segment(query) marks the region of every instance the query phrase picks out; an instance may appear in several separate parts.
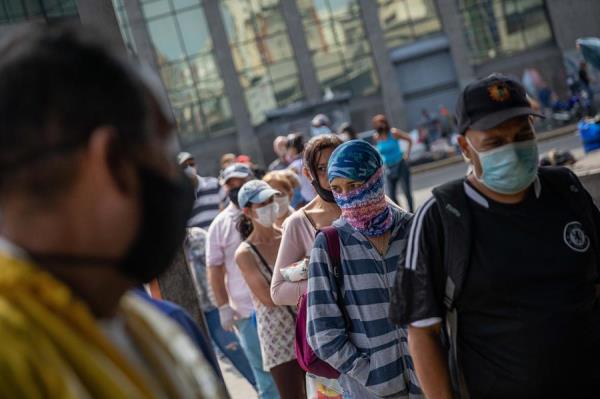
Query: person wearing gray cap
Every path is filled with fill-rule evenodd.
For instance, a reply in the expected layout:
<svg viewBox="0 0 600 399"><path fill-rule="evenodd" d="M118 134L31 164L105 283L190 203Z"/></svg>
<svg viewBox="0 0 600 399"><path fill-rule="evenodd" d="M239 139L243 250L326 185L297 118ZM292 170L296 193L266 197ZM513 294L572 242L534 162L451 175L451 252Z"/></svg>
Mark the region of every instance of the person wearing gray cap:
<svg viewBox="0 0 600 399"><path fill-rule="evenodd" d="M399 269L390 316L401 325L409 325L409 343L417 374L427 398L596 398L600 391L600 313L598 304L600 212L576 176L569 169L538 167L538 150L532 119L535 115L519 82L503 75L494 74L468 85L460 97L456 108L462 153L471 167L466 177L435 188L432 197L418 211L413 220L403 262Z"/></svg>
<svg viewBox="0 0 600 399"><path fill-rule="evenodd" d="M270 286L273 275L273 268L281 242L281 231L274 226L278 212L275 196L281 194L276 190L272 189L265 181L253 180L244 184L238 194L239 205L242 210L238 228L244 240L236 251L236 262L250 289L256 312L257 325L264 370L270 371L277 386L281 399L305 399L305 374L297 362L294 348L295 328L295 312L289 306L276 306L271 299Z"/></svg>
<svg viewBox="0 0 600 399"><path fill-rule="evenodd" d="M237 223L241 215L238 199L240 188L248 181L252 180L255 176L246 164L234 163L223 170L221 177L221 183L227 190L230 203L214 220L208 231L206 247L206 254L207 272L209 283L213 291L216 304L219 310L219 314L222 327L228 331L235 331L238 338L252 369L257 385L259 397L266 399L278 398L277 390L271 375L263 369L263 362L261 354L261 348L256 326L252 319L254 308L249 288L245 281L235 260L235 252L243 240L237 228Z"/></svg>

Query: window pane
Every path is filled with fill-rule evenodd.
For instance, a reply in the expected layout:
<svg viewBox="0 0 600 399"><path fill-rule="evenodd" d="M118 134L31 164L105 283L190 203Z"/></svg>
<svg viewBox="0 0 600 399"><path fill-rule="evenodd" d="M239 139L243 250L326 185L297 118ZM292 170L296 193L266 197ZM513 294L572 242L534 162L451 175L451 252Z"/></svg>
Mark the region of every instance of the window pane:
<svg viewBox="0 0 600 399"><path fill-rule="evenodd" d="M252 18L252 10L248 0L226 0L221 2L221 10L228 38L230 43L243 42L254 39L256 30Z"/></svg>
<svg viewBox="0 0 600 399"><path fill-rule="evenodd" d="M284 20L281 14L279 0L223 0L220 6L240 83L245 93L245 98L254 124L259 124L265 120L265 112L285 105L299 98L297 87L297 70L292 49ZM276 87L274 81L278 82Z"/></svg>
<svg viewBox="0 0 600 399"><path fill-rule="evenodd" d="M466 28L465 33L471 51L473 63L479 63L492 58L517 52L551 41L552 35L545 11L543 0L498 0L493 2L481 0L462 0L458 3L461 8L461 14Z"/></svg>
<svg viewBox="0 0 600 399"><path fill-rule="evenodd" d="M194 6L199 5L200 5L200 0L172 0L173 5L175 9L176 10L183 9Z"/></svg>
<svg viewBox="0 0 600 399"><path fill-rule="evenodd" d="M201 100L209 98L223 96L224 89L224 85L222 80L217 78L218 79L206 80L198 83L197 88L198 89L199 97Z"/></svg>
<svg viewBox="0 0 600 399"><path fill-rule="evenodd" d="M181 62L173 64L168 64L162 67L161 68L161 73L162 79L166 87L173 90L192 85L193 83L191 72L186 62Z"/></svg>
<svg viewBox="0 0 600 399"><path fill-rule="evenodd" d="M201 103L202 109L206 119L210 131L220 131L234 127L234 123L229 103L223 96L217 97L205 101Z"/></svg>
<svg viewBox="0 0 600 399"><path fill-rule="evenodd" d="M172 106L176 108L180 107L184 104L190 103L198 101L198 96L195 88L191 87L192 88L185 88L181 90L169 91L169 97L171 101Z"/></svg>
<svg viewBox="0 0 600 399"><path fill-rule="evenodd" d="M379 0L379 17L388 49L389 48L394 48L414 41L422 37L441 31L441 24L436 11L434 0Z"/></svg>
<svg viewBox="0 0 600 399"><path fill-rule="evenodd" d="M184 57L184 53L181 47L178 35L176 30L174 18L171 15L157 20L149 21L148 26L149 31L156 50L158 61L160 64L170 61L180 59Z"/></svg>
<svg viewBox="0 0 600 399"><path fill-rule="evenodd" d="M277 108L277 105L272 84L268 80L263 77L261 80L255 80L251 86L245 90L246 99L251 117L252 123L256 125L262 123L265 119L265 112Z"/></svg>
<svg viewBox="0 0 600 399"><path fill-rule="evenodd" d="M177 108L174 112L179 131L183 138L189 139L187 141L197 132L202 131L204 126L203 119L201 112L201 108L197 105L190 103Z"/></svg>
<svg viewBox="0 0 600 399"><path fill-rule="evenodd" d="M297 68L296 63L294 59L286 60L271 64L268 69L272 80L277 80L293 75L297 75Z"/></svg>
<svg viewBox="0 0 600 399"><path fill-rule="evenodd" d="M194 58L190 61L192 76L195 81L201 81L219 79L219 75L217 67L215 61L214 56L210 55L205 55Z"/></svg>
<svg viewBox="0 0 600 399"><path fill-rule="evenodd" d="M295 75L284 79L273 82L273 87L275 91L275 96L278 103L282 105L287 105L297 101L301 99L302 95L298 77Z"/></svg>
<svg viewBox="0 0 600 399"><path fill-rule="evenodd" d="M334 91L350 91L357 96L376 90L377 82L371 59L371 49L365 38L365 31L357 0L303 0L298 3L302 14L306 38L313 55L312 57L319 81L323 88L330 88Z"/></svg>
<svg viewBox="0 0 600 399"><path fill-rule="evenodd" d="M159 0L154 2L145 4L142 5L143 13L147 19L166 14L170 12L170 5L168 0Z"/></svg>
<svg viewBox="0 0 600 399"><path fill-rule="evenodd" d="M202 8L197 8L177 14L177 20L179 24L186 51L189 56L210 51L212 44L210 35L207 29L207 23Z"/></svg>
<svg viewBox="0 0 600 399"><path fill-rule="evenodd" d="M280 34L267 38L258 40L257 45L262 53L265 63L270 64L280 60L293 58L293 52L290 44L287 35Z"/></svg>
<svg viewBox="0 0 600 399"><path fill-rule="evenodd" d="M262 62L260 51L259 53L259 48L255 42L251 42L243 44L237 45L231 48L234 61L237 71L248 68L262 65L263 61Z"/></svg>

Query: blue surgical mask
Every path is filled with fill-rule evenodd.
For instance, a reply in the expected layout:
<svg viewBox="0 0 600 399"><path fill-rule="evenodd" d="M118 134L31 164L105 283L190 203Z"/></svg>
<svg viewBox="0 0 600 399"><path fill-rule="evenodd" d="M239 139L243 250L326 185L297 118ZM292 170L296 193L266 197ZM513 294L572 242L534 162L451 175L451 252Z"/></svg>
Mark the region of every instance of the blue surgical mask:
<svg viewBox="0 0 600 399"><path fill-rule="evenodd" d="M467 137L467 142L478 156L481 164L482 172L481 176L474 175L478 181L491 190L500 194L511 195L521 192L529 187L534 181L537 175L539 158L537 144L535 139L519 142L515 142L498 147L488 151L477 151Z"/></svg>

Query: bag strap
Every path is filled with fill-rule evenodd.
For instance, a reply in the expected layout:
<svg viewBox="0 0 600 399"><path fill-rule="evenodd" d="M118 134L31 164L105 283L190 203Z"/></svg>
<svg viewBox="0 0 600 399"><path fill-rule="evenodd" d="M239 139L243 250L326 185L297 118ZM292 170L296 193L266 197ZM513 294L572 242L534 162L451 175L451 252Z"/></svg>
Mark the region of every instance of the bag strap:
<svg viewBox="0 0 600 399"><path fill-rule="evenodd" d="M455 309L457 299L460 295L470 261L471 249L471 218L465 189L466 179L462 178L445 184L434 189L433 193L438 205L443 226L444 246L442 278L444 293L443 302L447 310Z"/></svg>
<svg viewBox="0 0 600 399"><path fill-rule="evenodd" d="M270 286L272 277L272 275L270 267L266 261L266 260L260 252L256 247L256 246L251 243L247 241L246 242L251 249L257 256L267 272L270 275L271 279L269 279L265 273L261 273L265 279L268 285ZM296 314L289 306L285 306L286 309L291 316L294 321L296 318Z"/></svg>
<svg viewBox="0 0 600 399"><path fill-rule="evenodd" d="M471 225L471 218L468 205L468 201L465 191L465 179L463 178L445 184L434 189L433 193L439 207L442 221L444 237L444 248L442 278L444 282L444 294L443 301L446 311L444 319L446 325L442 335L449 348L448 358L450 375L456 399L469 399L469 394L463 372L458 362L457 340L458 332L458 311L456 307L456 299L460 295L469 264L470 257Z"/></svg>
<svg viewBox="0 0 600 399"><path fill-rule="evenodd" d="M261 273L269 285L271 284L272 273L270 271L270 267L263 256L260 252L256 247L256 246L251 243L247 241L246 242L248 245L257 256L262 264L264 269L266 270L266 273L262 272ZM266 277L268 273L269 277Z"/></svg>
<svg viewBox="0 0 600 399"><path fill-rule="evenodd" d="M319 232L325 235L327 246L327 250L331 264L333 274L336 284L337 304L343 316L347 326L351 326L351 319L347 313L343 299L343 271L341 265L340 243L338 230L332 226L328 226L322 228Z"/></svg>

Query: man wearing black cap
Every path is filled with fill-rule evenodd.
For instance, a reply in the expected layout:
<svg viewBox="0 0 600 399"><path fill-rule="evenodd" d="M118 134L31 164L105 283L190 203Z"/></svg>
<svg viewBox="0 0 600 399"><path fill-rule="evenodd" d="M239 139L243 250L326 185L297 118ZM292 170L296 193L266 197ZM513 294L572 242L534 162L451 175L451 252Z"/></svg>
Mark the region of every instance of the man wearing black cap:
<svg viewBox="0 0 600 399"><path fill-rule="evenodd" d="M407 246L404 267L399 268L391 313L396 322L409 325L409 346L422 387L428 398L502 398L597 397L600 393L600 316L596 291L598 280L598 237L600 214L588 194L571 172L562 168L538 168L538 151L531 119L534 114L519 83L504 76L495 74L467 86L458 102L456 110L460 133L459 144L471 167L467 177L435 188L433 197L423 205L414 217Z"/></svg>

